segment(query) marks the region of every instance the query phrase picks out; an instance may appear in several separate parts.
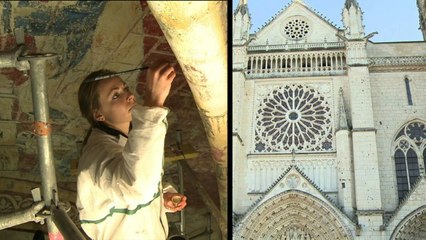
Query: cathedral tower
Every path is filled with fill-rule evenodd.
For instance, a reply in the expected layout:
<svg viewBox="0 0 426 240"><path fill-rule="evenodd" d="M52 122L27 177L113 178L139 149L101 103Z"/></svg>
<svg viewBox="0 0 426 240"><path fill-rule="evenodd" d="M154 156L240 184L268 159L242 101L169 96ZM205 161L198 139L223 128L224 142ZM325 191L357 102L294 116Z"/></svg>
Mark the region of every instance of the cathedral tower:
<svg viewBox="0 0 426 240"><path fill-rule="evenodd" d="M379 171L376 140L376 130L374 124L374 118L371 94L370 78L368 66L367 50L366 47L368 38L364 37L364 28L362 24L362 12L357 0L346 0L343 12L343 20L345 29L345 33L347 54L347 76L349 88L350 104L352 123L352 130L354 173L356 199L356 214L358 218L359 225L364 226L370 225L372 231L378 231L383 222L383 212L381 198Z"/></svg>
<svg viewBox="0 0 426 240"><path fill-rule="evenodd" d="M250 24L249 6L246 0L241 0L233 13L233 89L232 93L233 119L233 239L341 239L354 240L377 239L426 239L426 179L423 174L426 162L426 42L386 42L376 43L368 39L374 34L365 34L362 17L362 10L357 0L341 0L343 26L339 27L302 0L285 0L289 3L276 13L255 32L249 34ZM269 8L268 1L261 3Z"/></svg>
<svg viewBox="0 0 426 240"><path fill-rule="evenodd" d="M248 11L247 0L240 0L238 6L233 15L233 44L232 81L232 92L233 116L232 129L233 137L232 137L234 149L232 159L238 159L242 157L244 150L244 135L241 129L241 117L244 108L245 96L244 92L245 80L245 74L247 63L247 47L249 40L250 20L250 16ZM244 176L245 166L236 161L233 165L233 172L235 177L233 177L233 187L239 187L242 183L238 181L236 183L234 180ZM237 209L233 201L233 209Z"/></svg>

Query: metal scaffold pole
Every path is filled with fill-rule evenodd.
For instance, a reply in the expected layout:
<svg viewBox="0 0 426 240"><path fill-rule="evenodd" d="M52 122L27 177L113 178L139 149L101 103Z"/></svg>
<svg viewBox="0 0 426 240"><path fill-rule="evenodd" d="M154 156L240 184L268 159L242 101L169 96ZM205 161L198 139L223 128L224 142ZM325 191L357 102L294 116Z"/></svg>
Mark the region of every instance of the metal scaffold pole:
<svg viewBox="0 0 426 240"><path fill-rule="evenodd" d="M57 187L51 142L51 127L49 121L49 111L45 77L46 61L57 56L50 54L43 55L35 55L23 57L23 60L28 60L30 64L30 73L34 119L34 131L37 137L38 157L40 164L42 191L43 200L47 209L51 208L52 202L57 205L57 192L58 194ZM56 226L53 222L51 216L46 218L48 230L49 239L54 240L63 238Z"/></svg>
<svg viewBox="0 0 426 240"><path fill-rule="evenodd" d="M38 157L40 164L42 191L42 196L46 209L50 210L50 215L46 218L49 240L75 239L85 239L66 213L58 207L58 191L56 179L55 170L51 140L51 127L49 114L48 99L46 87L46 61L57 57L53 54L42 54L38 55L28 55L19 59L29 61L34 117L34 131L37 137L38 153Z"/></svg>
<svg viewBox="0 0 426 240"><path fill-rule="evenodd" d="M84 240L86 239L63 209L59 206L58 192L51 139L52 128L50 122L48 100L46 85L46 62L57 57L57 54L41 54L25 55L26 49L24 39L24 30L19 28L15 30L17 45L16 49L6 52L0 52L0 68L15 68L21 71L29 71L30 73L32 96L34 119L34 132L37 138L38 159L40 164L41 188L42 197L37 193L33 198L36 202L30 208L11 213L0 215L0 230L18 225L29 221L42 222L46 221L50 240L60 240L67 239Z"/></svg>

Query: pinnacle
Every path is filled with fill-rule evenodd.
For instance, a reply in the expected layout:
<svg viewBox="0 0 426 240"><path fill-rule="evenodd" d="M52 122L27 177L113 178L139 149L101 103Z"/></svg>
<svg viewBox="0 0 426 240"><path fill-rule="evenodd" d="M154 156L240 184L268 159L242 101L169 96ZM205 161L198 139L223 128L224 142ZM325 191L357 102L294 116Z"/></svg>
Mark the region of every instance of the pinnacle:
<svg viewBox="0 0 426 240"><path fill-rule="evenodd" d="M349 9L351 6L352 5L354 5L354 7L359 8L359 4L358 4L357 0L346 0L345 4L345 8Z"/></svg>

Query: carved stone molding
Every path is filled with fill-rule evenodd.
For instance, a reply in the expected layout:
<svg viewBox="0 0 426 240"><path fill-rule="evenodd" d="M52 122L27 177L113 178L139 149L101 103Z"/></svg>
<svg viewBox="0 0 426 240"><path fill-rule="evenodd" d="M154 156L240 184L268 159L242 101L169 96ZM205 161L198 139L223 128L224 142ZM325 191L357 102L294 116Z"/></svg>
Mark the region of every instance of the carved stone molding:
<svg viewBox="0 0 426 240"><path fill-rule="evenodd" d="M299 177L297 175L293 174L290 175L286 177L286 182L287 186L289 186L291 188L297 188L299 185L301 181Z"/></svg>
<svg viewBox="0 0 426 240"><path fill-rule="evenodd" d="M387 72L410 71L426 71L426 56L414 56L410 57L383 57L369 58L370 66L370 72Z"/></svg>
<svg viewBox="0 0 426 240"><path fill-rule="evenodd" d="M369 58L371 66L376 66L391 65L395 66L396 65L426 65L426 56L413 56L409 57L375 57Z"/></svg>
<svg viewBox="0 0 426 240"><path fill-rule="evenodd" d="M330 84L302 84L275 85L259 85L256 89L256 99L255 103L256 113L254 135L254 152L285 152L289 153L293 150L299 152L327 152L334 151L333 124L332 112L333 102L331 98L331 88Z"/></svg>
<svg viewBox="0 0 426 240"><path fill-rule="evenodd" d="M251 159L248 164L249 170L248 193L262 193L276 181L287 168L291 166L293 160L269 160L261 159L257 160ZM299 156L295 162L299 169L323 191L328 192L337 192L337 177L336 162L335 158L325 158L313 157L309 159L300 160ZM288 183L293 182L294 184L294 180L289 180Z"/></svg>
<svg viewBox="0 0 426 240"><path fill-rule="evenodd" d="M296 191L289 191L276 196L270 199L252 211L237 227L235 234L235 239L284 239L288 240L293 239L352 239L352 234L339 217L337 213L322 201L302 192Z"/></svg>
<svg viewBox="0 0 426 240"><path fill-rule="evenodd" d="M394 240L413 239L426 239L426 206L418 209L405 218L395 229L390 239Z"/></svg>
<svg viewBox="0 0 426 240"><path fill-rule="evenodd" d="M358 216L366 216L383 215L384 213L384 211L382 210L360 210L356 211L356 213Z"/></svg>

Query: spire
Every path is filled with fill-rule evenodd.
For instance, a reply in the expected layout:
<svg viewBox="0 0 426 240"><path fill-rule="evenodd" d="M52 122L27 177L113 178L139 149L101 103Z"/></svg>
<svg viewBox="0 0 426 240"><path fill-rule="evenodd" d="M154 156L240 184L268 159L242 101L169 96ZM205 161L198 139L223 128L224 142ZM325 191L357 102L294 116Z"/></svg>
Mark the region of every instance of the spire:
<svg viewBox="0 0 426 240"><path fill-rule="evenodd" d="M247 4L248 0L239 0L239 3L234 13L233 32L233 42L237 41L238 42L242 43L248 41L249 37L249 32L251 24L251 22Z"/></svg>
<svg viewBox="0 0 426 240"><path fill-rule="evenodd" d="M344 103L343 90L344 89L340 88L339 93L339 121L338 130L347 130L349 129L348 125L348 121L347 119L345 107Z"/></svg>
<svg viewBox="0 0 426 240"><path fill-rule="evenodd" d="M246 5L247 5L247 0L240 0L239 2L239 6Z"/></svg>
<svg viewBox="0 0 426 240"><path fill-rule="evenodd" d="M345 3L345 8L349 10L352 4L355 8L357 8L358 10L359 6L359 5L357 1L355 0L346 0Z"/></svg>
<svg viewBox="0 0 426 240"><path fill-rule="evenodd" d="M236 12L241 12L242 15L244 15L248 12L247 3L248 0L239 0L239 2L238 6L236 10Z"/></svg>
<svg viewBox="0 0 426 240"><path fill-rule="evenodd" d="M345 29L345 37L351 40L352 39L360 39L364 38L364 27L362 21L362 11L357 1L355 0L346 0L345 5L342 12L343 21Z"/></svg>

